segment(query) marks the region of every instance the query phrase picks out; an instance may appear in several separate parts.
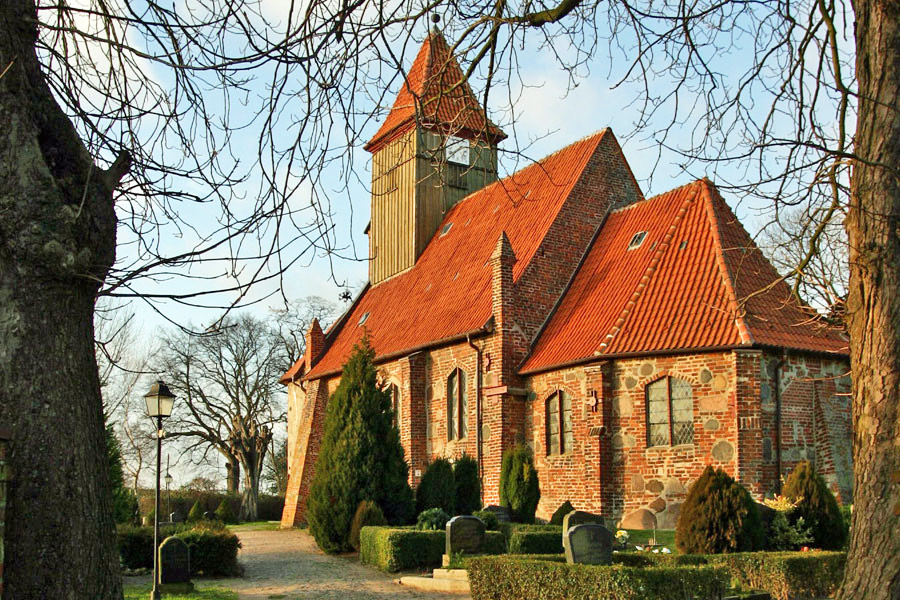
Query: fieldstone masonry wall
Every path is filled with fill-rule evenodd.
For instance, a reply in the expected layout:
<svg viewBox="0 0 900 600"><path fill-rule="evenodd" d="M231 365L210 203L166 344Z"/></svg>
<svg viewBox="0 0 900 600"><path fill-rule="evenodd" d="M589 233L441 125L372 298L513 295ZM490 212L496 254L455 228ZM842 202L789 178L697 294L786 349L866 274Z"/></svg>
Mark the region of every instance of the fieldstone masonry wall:
<svg viewBox="0 0 900 600"><path fill-rule="evenodd" d="M8 446L10 437L7 431L0 429L0 598L3 598L4 569L5 557L5 517L8 493L8 489L11 479L11 474L10 467L8 463Z"/></svg>

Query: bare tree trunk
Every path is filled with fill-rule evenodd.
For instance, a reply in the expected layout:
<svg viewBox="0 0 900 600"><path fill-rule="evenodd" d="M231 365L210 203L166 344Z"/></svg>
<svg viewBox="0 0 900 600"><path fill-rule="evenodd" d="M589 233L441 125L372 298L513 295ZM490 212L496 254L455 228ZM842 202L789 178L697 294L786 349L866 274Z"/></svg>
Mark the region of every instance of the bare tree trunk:
<svg viewBox="0 0 900 600"><path fill-rule="evenodd" d="M837 598L876 600L900 597L900 543L897 538L897 521L900 516L900 336L900 175L900 6L896 0L862 0L855 3L856 18L857 68L860 97L855 153L861 158L855 163L851 184L851 206L847 220L851 273L848 311L853 379L854 459L854 513L848 560L843 586Z"/></svg>
<svg viewBox="0 0 900 600"><path fill-rule="evenodd" d="M238 494L239 492L240 476L241 466L237 459L230 459L226 464L227 480L227 493L232 494Z"/></svg>
<svg viewBox="0 0 900 600"><path fill-rule="evenodd" d="M107 470L99 380L93 345L93 310L96 292L114 259L116 224L111 193L128 162L126 158L109 172L97 169L71 125L54 100L41 73L33 45L37 32L33 0L2 0L0 8L0 180L0 352L0 422L12 430L10 461L14 479L9 494L5 543L4 594L6 598L110 599L123 597Z"/></svg>

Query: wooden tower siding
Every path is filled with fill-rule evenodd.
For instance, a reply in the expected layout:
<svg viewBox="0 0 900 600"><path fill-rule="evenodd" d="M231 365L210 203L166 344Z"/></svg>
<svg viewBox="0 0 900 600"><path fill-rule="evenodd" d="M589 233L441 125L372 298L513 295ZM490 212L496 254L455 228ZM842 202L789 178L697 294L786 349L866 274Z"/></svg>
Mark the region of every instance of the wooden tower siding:
<svg viewBox="0 0 900 600"><path fill-rule="evenodd" d="M445 162L441 134L416 128L391 141L373 155L372 214L369 234L370 248L370 280L373 285L413 266L442 221L446 212L464 197L497 180L497 149L479 141L470 141L470 164L466 166Z"/></svg>

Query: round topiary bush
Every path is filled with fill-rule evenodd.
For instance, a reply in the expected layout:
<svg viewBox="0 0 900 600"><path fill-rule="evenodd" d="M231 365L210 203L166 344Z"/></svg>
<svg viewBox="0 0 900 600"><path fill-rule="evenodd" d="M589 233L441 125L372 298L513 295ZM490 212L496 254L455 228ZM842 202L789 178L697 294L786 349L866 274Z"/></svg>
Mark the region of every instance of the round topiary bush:
<svg viewBox="0 0 900 600"><path fill-rule="evenodd" d="M388 524L381 509L378 504L370 500L363 500L359 505L351 523L350 535L349 540L351 546L358 552L360 548L360 532L363 526L382 526Z"/></svg>
<svg viewBox="0 0 900 600"><path fill-rule="evenodd" d="M446 512L439 508L431 508L420 513L417 520L416 529L423 530L444 530L448 521L450 520L450 516Z"/></svg>
<svg viewBox="0 0 900 600"><path fill-rule="evenodd" d="M563 526L564 516L575 510L574 506L567 500L554 512L550 520L549 525Z"/></svg>
<svg viewBox="0 0 900 600"><path fill-rule="evenodd" d="M520 444L505 450L502 460L499 490L500 500L500 505L510 510L513 521L524 523L534 523L535 514L540 498L540 491L538 475L534 465L532 450L527 446Z"/></svg>
<svg viewBox="0 0 900 600"><path fill-rule="evenodd" d="M203 520L204 516L204 512L198 500L193 505L189 512L187 516L187 522L195 522Z"/></svg>
<svg viewBox="0 0 900 600"><path fill-rule="evenodd" d="M485 529L488 530L495 531L499 530L499 520L497 516L494 512L486 510L480 510L472 513L472 515L482 520L485 524Z"/></svg>
<svg viewBox="0 0 900 600"><path fill-rule="evenodd" d="M481 508L481 492L478 471L478 465L476 460L464 453L453 465L453 472L456 490L455 514L470 515Z"/></svg>
<svg viewBox="0 0 900 600"><path fill-rule="evenodd" d="M416 512L420 513L432 508L439 508L451 515L455 514L456 484L452 464L446 458L438 458L428 465L416 491Z"/></svg>
<svg viewBox="0 0 900 600"><path fill-rule="evenodd" d="M792 514L794 520L801 518L810 529L814 547L830 550L842 549L847 538L840 509L834 496L822 477L814 470L808 461L803 461L796 466L785 483L783 490L783 496L797 505Z"/></svg>
<svg viewBox="0 0 900 600"><path fill-rule="evenodd" d="M748 491L723 470L707 466L701 475L691 487L681 508L676 527L675 543L679 551L686 554L700 554L758 550L763 547L764 531L756 506Z"/></svg>

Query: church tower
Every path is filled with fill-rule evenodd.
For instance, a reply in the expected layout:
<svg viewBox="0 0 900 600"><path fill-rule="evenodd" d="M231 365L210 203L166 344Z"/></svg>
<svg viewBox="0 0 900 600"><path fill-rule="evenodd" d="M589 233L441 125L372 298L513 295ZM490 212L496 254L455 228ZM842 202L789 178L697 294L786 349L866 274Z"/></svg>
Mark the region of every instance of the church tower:
<svg viewBox="0 0 900 600"><path fill-rule="evenodd" d="M413 266L443 219L444 214L465 196L497 180L497 144L507 136L488 119L481 105L469 86L443 35L436 28L427 37L410 69L391 110L381 127L365 147L372 155L372 184L371 219L368 231L370 252L369 281L374 285Z"/></svg>

